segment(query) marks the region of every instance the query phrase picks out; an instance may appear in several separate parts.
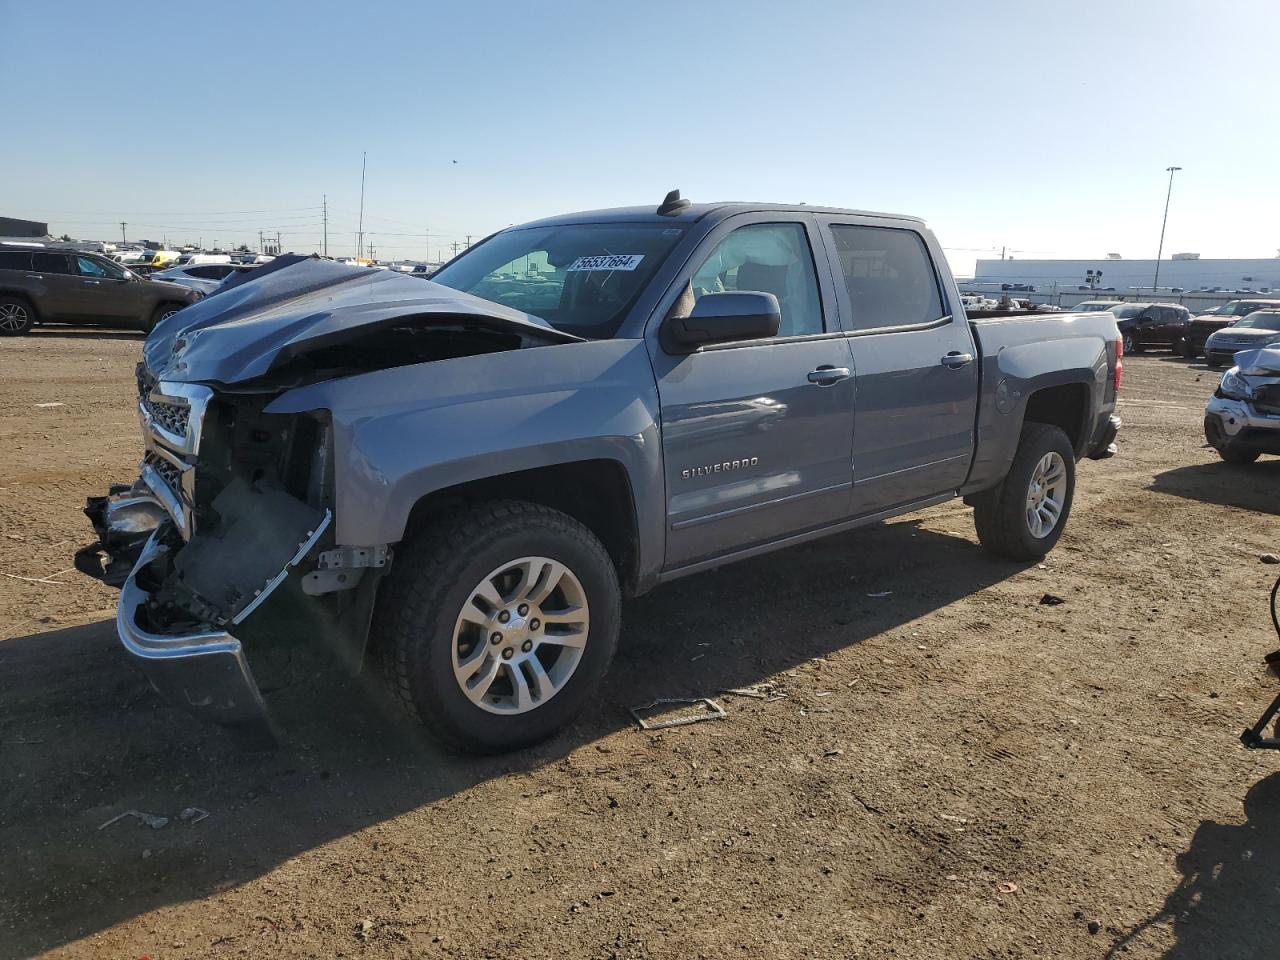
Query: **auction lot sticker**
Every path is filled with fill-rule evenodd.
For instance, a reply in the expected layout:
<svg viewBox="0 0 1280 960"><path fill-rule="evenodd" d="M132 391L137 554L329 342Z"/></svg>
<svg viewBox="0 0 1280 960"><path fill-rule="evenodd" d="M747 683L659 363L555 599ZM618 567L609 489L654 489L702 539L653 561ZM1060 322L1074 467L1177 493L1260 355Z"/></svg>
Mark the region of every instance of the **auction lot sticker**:
<svg viewBox="0 0 1280 960"><path fill-rule="evenodd" d="M640 263L644 259L644 255L603 255L599 256L585 256L579 258L566 268L566 272L595 271L611 271L616 270L633 271Z"/></svg>

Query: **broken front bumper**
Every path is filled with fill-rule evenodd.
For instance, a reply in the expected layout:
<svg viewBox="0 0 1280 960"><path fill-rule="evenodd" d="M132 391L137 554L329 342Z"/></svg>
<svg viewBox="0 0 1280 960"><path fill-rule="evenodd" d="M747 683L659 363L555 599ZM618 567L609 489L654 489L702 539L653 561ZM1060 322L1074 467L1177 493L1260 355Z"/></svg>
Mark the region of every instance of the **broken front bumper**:
<svg viewBox="0 0 1280 960"><path fill-rule="evenodd" d="M1209 400L1205 411L1204 426L1206 439L1213 448L1280 454L1280 416L1263 412L1247 401L1216 395Z"/></svg>
<svg viewBox="0 0 1280 960"><path fill-rule="evenodd" d="M135 566L124 582L117 611L117 631L123 647L139 665L154 688L167 700L201 718L233 726L266 721L266 706L239 641L229 633L212 627L188 633L162 634L149 631L139 624L139 614L150 595L137 584L138 573L168 549L159 543L157 531L146 543Z"/></svg>

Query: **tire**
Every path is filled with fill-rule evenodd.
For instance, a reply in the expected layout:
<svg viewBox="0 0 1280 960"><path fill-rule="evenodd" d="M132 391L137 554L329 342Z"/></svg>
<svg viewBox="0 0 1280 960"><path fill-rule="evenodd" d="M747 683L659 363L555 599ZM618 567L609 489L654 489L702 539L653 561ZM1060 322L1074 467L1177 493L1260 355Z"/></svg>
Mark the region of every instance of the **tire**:
<svg viewBox="0 0 1280 960"><path fill-rule="evenodd" d="M21 297L5 296L0 296L0 336L15 336L24 334L29 332L35 324L36 318L35 312L30 303Z"/></svg>
<svg viewBox="0 0 1280 960"><path fill-rule="evenodd" d="M1260 452L1226 448L1215 448L1224 462L1231 464L1245 466L1253 463L1260 457Z"/></svg>
<svg viewBox="0 0 1280 960"><path fill-rule="evenodd" d="M500 501L468 508L424 529L397 552L394 565L379 595L370 640L381 657L387 682L404 707L446 746L465 752L497 753L521 748L550 737L571 721L589 700L607 671L616 648L620 621L620 590L614 563L600 541L583 525L559 511L522 501ZM560 645L549 626L556 610L585 612L585 619L554 627L586 639L579 645ZM545 561L561 564L566 576L538 603L543 579L532 572L552 573ZM503 603L485 610L477 599L486 583ZM524 706L519 703L516 676L523 677ZM549 622L541 624L535 614L544 610ZM519 597L526 597L534 605L521 607ZM479 664L465 680L458 675ZM539 681L533 661L543 669Z"/></svg>
<svg viewBox="0 0 1280 960"><path fill-rule="evenodd" d="M165 303L156 307L148 323L142 328L144 332L149 334L158 324L183 308L184 304Z"/></svg>
<svg viewBox="0 0 1280 960"><path fill-rule="evenodd" d="M975 524L979 540L986 549L999 556L1020 560L1034 560L1045 556L1058 541L1069 517L1074 492L1075 472L1074 452L1066 433L1057 426L1029 421L1023 427L1018 448L1008 471L1000 486L974 498ZM1040 465L1055 454L1062 473L1062 489L1056 497L1059 504L1057 516L1048 530L1032 531L1029 503L1032 482Z"/></svg>
<svg viewBox="0 0 1280 960"><path fill-rule="evenodd" d="M1189 340L1184 339L1182 343L1181 354L1185 359L1192 360L1196 359L1200 352L1193 346Z"/></svg>
<svg viewBox="0 0 1280 960"><path fill-rule="evenodd" d="M1207 367L1211 369L1220 369L1223 365L1223 361L1213 358L1206 354L1205 362Z"/></svg>

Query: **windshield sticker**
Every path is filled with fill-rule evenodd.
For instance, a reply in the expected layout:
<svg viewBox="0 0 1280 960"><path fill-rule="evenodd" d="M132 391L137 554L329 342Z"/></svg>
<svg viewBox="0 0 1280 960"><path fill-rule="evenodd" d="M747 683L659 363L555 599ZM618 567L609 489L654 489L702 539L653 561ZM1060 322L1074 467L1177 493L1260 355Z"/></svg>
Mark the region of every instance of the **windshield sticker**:
<svg viewBox="0 0 1280 960"><path fill-rule="evenodd" d="M611 271L615 270L634 271L644 258L644 255L602 255L600 256L585 256L579 258L566 268L566 272L597 271Z"/></svg>

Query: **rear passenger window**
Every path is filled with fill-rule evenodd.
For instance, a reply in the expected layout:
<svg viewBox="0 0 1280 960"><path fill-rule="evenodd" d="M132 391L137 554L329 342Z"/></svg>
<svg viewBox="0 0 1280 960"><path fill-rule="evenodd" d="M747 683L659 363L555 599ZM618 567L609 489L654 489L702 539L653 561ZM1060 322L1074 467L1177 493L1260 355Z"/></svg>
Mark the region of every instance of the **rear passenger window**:
<svg viewBox="0 0 1280 960"><path fill-rule="evenodd" d="M32 253L20 251L0 251L0 269L11 270L31 270Z"/></svg>
<svg viewBox="0 0 1280 960"><path fill-rule="evenodd" d="M33 267L36 272L55 274L73 274L70 262L70 258L67 254L38 252L33 254Z"/></svg>
<svg viewBox="0 0 1280 960"><path fill-rule="evenodd" d="M912 230L833 223L830 228L833 236L840 270L848 292L853 328L858 330L933 322L944 316L936 274L922 238Z"/></svg>

